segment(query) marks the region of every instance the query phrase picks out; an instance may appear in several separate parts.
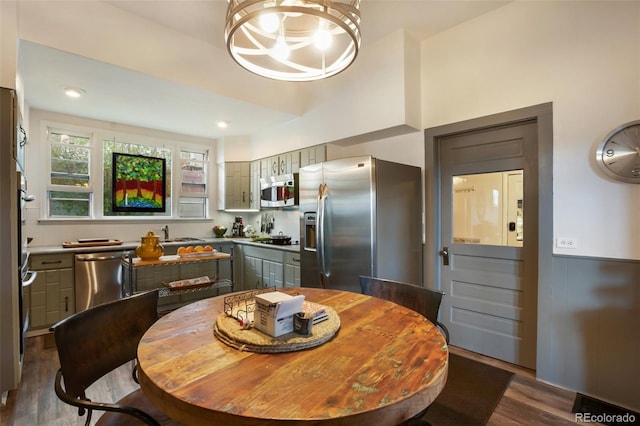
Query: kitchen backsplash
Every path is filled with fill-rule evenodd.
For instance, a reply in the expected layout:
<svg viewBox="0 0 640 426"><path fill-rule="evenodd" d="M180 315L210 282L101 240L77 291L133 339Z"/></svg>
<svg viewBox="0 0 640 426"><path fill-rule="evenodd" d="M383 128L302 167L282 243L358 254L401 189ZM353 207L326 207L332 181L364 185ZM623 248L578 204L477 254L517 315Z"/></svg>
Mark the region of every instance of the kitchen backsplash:
<svg viewBox="0 0 640 426"><path fill-rule="evenodd" d="M273 210L251 213L228 213L220 211L215 212L213 220L203 221L175 221L158 219L136 222L124 221L120 222L102 221L89 221L85 222L75 221L67 223L63 221L47 222L38 221L38 209L27 209L27 236L32 237L31 247L40 246L57 246L66 241L76 241L83 238L107 238L124 241L137 241L148 232L152 231L163 238L162 226L169 225L169 238L185 237L210 238L214 236L212 229L214 225L225 225L228 229L227 235L231 235L231 227L236 216L241 216L245 225L251 225L259 234L261 227L262 216L267 213L272 219L272 235L281 234L291 236L294 244L299 240L299 215L298 210Z"/></svg>

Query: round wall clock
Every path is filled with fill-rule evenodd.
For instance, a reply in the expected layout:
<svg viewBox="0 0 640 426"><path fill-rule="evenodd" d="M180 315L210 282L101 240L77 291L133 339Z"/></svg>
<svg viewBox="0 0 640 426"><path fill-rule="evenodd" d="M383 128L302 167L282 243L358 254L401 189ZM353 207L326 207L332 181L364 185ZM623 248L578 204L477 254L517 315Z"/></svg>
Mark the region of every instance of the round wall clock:
<svg viewBox="0 0 640 426"><path fill-rule="evenodd" d="M640 183L640 120L621 125L606 136L599 146L596 155L596 161L604 172L609 176L620 181L630 183Z"/></svg>

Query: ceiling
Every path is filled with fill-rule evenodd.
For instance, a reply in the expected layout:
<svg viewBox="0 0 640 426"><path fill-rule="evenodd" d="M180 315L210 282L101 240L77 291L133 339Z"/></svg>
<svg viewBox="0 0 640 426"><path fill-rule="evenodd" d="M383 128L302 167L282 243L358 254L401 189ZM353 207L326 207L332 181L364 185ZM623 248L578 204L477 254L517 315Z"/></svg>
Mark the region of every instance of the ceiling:
<svg viewBox="0 0 640 426"><path fill-rule="evenodd" d="M212 139L249 135L298 117L317 99L328 96L340 84L349 84L357 75L355 65L338 75L323 81L301 83L278 82L255 76L237 65L228 57L223 38L224 16L227 4L226 0L108 1L82 0L82 4L63 0L56 2L22 2L19 11L19 35L20 39L18 71L24 90L25 101L33 108ZM404 29L419 39L423 39L502 6L509 1L455 0L361 0L362 55L378 40L400 29ZM117 21L130 20L138 23L139 28L162 28L181 53L181 59L173 65L163 64L161 73L141 72L146 67L141 57L139 67L135 65L135 58L128 60L127 64L95 59L123 41L109 31L102 32L99 45L91 46L91 36L85 40L61 41L53 36L69 30L71 24L51 12L51 3L62 9L67 3L81 18L83 25L108 28L118 22L106 22L105 10L118 17ZM210 69L211 81L201 77L187 83L184 74L185 64L203 64L202 56L221 66ZM81 99L64 98L62 89L67 86L77 86L87 92ZM226 130L216 127L220 119L230 124Z"/></svg>

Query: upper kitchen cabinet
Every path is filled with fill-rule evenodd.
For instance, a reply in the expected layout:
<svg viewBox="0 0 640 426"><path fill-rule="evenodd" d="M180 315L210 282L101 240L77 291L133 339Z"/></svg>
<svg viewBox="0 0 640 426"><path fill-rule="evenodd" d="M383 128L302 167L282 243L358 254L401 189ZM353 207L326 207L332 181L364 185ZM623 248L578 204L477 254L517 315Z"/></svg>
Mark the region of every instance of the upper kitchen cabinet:
<svg viewBox="0 0 640 426"><path fill-rule="evenodd" d="M265 178L268 177L296 173L300 166L300 151L291 151L261 160L261 177Z"/></svg>
<svg viewBox="0 0 640 426"><path fill-rule="evenodd" d="M251 209L251 162L224 162L224 210L247 210Z"/></svg>
<svg viewBox="0 0 640 426"><path fill-rule="evenodd" d="M260 184L261 172L261 160L256 160L251 162L250 187L250 206L252 210L260 210L260 194L261 188Z"/></svg>
<svg viewBox="0 0 640 426"><path fill-rule="evenodd" d="M326 161L326 145L322 144L322 145L313 146L308 148L302 149L300 152L300 158L299 163L300 167L301 167Z"/></svg>

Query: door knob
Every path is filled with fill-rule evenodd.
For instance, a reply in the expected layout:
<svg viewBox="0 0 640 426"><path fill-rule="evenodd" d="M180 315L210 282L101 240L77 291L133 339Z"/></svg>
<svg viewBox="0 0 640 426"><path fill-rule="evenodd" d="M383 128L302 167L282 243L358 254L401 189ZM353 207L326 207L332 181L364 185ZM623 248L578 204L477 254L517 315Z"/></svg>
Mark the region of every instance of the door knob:
<svg viewBox="0 0 640 426"><path fill-rule="evenodd" d="M447 247L443 247L441 251L438 253L442 256L443 260L443 266L448 266L449 264L449 248Z"/></svg>

